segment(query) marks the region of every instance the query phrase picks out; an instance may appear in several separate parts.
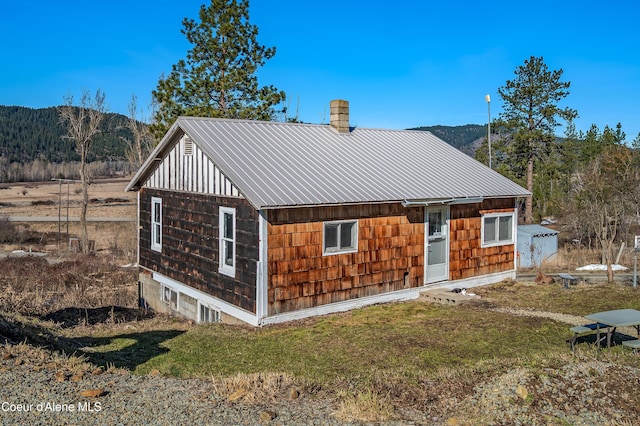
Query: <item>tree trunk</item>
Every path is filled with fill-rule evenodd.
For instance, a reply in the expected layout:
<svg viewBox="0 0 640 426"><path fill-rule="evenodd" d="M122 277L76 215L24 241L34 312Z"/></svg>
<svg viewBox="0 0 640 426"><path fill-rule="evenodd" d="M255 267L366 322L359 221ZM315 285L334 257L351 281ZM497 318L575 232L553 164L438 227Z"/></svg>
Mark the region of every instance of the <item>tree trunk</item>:
<svg viewBox="0 0 640 426"><path fill-rule="evenodd" d="M603 223L601 231L601 238L602 244L601 263L603 264L607 264L607 248L606 244L607 238L607 228L605 223L604 225L604 217L602 223Z"/></svg>
<svg viewBox="0 0 640 426"><path fill-rule="evenodd" d="M86 155L84 152L81 156L82 159L80 167L80 173L83 195L81 207L80 221L81 229L80 244L81 252L86 254L89 250L88 234L86 217L87 213L88 201L88 183L86 167Z"/></svg>
<svg viewBox="0 0 640 426"><path fill-rule="evenodd" d="M525 207L525 224L533 224L533 212L532 214L533 207L533 203L532 194L526 198ZM533 194L533 172L534 160L532 155L528 160L527 167L527 190Z"/></svg>

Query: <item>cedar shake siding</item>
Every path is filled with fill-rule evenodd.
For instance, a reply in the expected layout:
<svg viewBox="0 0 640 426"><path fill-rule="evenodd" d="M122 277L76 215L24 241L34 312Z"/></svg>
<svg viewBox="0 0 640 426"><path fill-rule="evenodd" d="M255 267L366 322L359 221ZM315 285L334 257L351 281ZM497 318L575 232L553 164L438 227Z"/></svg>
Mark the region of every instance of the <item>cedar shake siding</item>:
<svg viewBox="0 0 640 426"><path fill-rule="evenodd" d="M514 270L515 249L513 244L481 248L481 214L514 211L514 199L508 199L493 199L485 200L481 203L456 205L452 206L450 212L450 235L449 280L456 280Z"/></svg>
<svg viewBox="0 0 640 426"><path fill-rule="evenodd" d="M259 250L258 212L243 198L217 196L142 188L140 192L139 212L140 224L140 266L158 273L248 311L256 313L256 279ZM230 277L219 273L219 209L221 207L236 208L236 238L235 277ZM162 198L162 252L151 250L151 197Z"/></svg>
<svg viewBox="0 0 640 426"><path fill-rule="evenodd" d="M400 203L388 204L378 204L268 210L268 274L269 278L268 299L268 314L271 315L419 286L423 285L424 267L424 211L422 207L405 208ZM358 219L358 234L357 253L323 255L323 225L325 221Z"/></svg>

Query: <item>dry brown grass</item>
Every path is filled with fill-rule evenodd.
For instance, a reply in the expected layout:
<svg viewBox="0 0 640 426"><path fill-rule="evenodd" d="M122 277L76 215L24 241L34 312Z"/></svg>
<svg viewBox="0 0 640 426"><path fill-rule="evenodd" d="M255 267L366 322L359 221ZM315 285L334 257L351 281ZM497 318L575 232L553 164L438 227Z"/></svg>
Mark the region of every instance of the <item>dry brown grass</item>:
<svg viewBox="0 0 640 426"><path fill-rule="evenodd" d="M265 372L266 373L248 374L240 374L230 377L211 377L212 386L215 390L216 394L223 396L230 401L241 401L249 404L253 404L258 402L273 401L281 397L295 386L296 382L293 376L287 373Z"/></svg>
<svg viewBox="0 0 640 426"><path fill-rule="evenodd" d="M88 309L112 308L113 318L115 322L116 307L123 308L136 308L137 298L137 268L124 268L117 265L111 257L86 255L52 264L42 257L29 256L0 259L0 268L3 272L0 276L0 310L42 317L48 316L53 320L61 320L55 314L63 315L66 309L74 309L84 310L88 318ZM87 317L87 322L91 322Z"/></svg>
<svg viewBox="0 0 640 426"><path fill-rule="evenodd" d="M32 222L14 223L21 234L41 234L39 239L27 238L23 240L4 244L0 250L10 251L18 249L51 252L66 251L68 247L69 237L77 237L80 229L78 222L69 222L67 236L67 211L70 218L80 216L81 198L80 184L74 183L69 186L69 198L67 202L67 184L62 185L62 195L58 183L53 181L27 185L23 183L5 184L5 188L0 193L0 217L19 216L51 218L51 222ZM89 195L88 218L125 218L133 222L88 222L89 238L95 241L97 251L135 258L136 249L136 192L123 192L129 180L125 178L96 181L89 187Z"/></svg>
<svg viewBox="0 0 640 426"><path fill-rule="evenodd" d="M337 409L334 413L335 417L343 421L351 422L355 421L362 422L383 422L393 419L395 411L393 404L389 402L388 396L381 395L372 389L362 391L354 392L339 390L337 394L340 401Z"/></svg>

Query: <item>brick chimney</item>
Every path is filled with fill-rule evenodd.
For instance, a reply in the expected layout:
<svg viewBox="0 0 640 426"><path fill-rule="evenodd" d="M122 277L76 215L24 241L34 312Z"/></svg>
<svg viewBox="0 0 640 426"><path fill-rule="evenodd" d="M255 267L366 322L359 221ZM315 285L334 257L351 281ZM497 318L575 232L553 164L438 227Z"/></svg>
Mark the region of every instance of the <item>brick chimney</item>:
<svg viewBox="0 0 640 426"><path fill-rule="evenodd" d="M330 125L334 128L340 133L349 133L349 102L345 100L332 100L330 103Z"/></svg>

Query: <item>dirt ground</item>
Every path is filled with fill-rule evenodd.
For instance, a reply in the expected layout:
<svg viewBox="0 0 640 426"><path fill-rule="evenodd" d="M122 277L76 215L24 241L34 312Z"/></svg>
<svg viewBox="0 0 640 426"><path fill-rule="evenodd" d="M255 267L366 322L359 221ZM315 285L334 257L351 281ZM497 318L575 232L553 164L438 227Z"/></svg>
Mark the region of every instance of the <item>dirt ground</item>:
<svg viewBox="0 0 640 426"><path fill-rule="evenodd" d="M81 183L51 182L0 184L0 217L39 217L51 218L49 222L32 221L12 222L22 231L34 231L44 233L44 237L39 242L17 243L0 246L0 250L9 251L17 250L58 251L69 250L69 239L77 237L80 230L78 222L72 220L67 223L67 218L76 218L80 216L82 195ZM89 195L88 218L111 218L130 219L124 222L89 222L88 226L89 238L95 241L95 251L116 250L125 253L135 253L136 241L137 192L124 192L129 178L95 180L89 187Z"/></svg>

